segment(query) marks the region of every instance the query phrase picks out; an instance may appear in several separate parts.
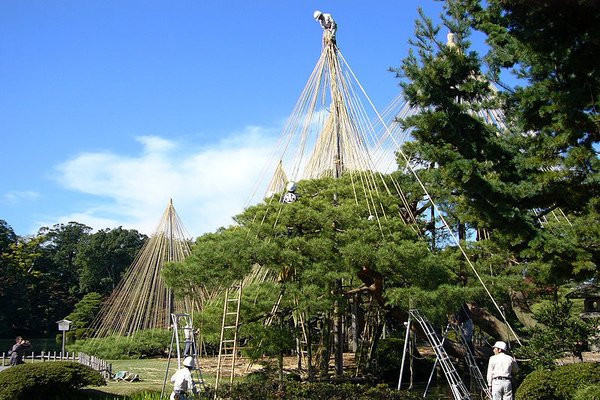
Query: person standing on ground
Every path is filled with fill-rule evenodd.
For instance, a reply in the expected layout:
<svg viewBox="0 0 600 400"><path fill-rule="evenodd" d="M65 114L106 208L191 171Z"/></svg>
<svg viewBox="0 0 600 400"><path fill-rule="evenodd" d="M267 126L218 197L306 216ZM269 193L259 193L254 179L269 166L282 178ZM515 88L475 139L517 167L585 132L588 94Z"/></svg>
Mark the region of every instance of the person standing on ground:
<svg viewBox="0 0 600 400"><path fill-rule="evenodd" d="M13 366L24 363L23 358L24 353L32 347L29 341L25 340L20 336L16 336L15 343L12 348L9 352L10 356L10 365Z"/></svg>
<svg viewBox="0 0 600 400"><path fill-rule="evenodd" d="M195 367L194 359L190 356L189 356L184 359L183 364L184 367L177 370L171 378L171 381L174 385L173 391L170 396L170 400L186 400L190 391L194 395L198 394L191 373Z"/></svg>
<svg viewBox="0 0 600 400"><path fill-rule="evenodd" d="M497 341L493 347L494 355L490 357L487 373L487 380L493 400L512 400L514 399L512 387L512 375L518 371L518 367L514 358L506 353L507 349L507 344L502 341Z"/></svg>

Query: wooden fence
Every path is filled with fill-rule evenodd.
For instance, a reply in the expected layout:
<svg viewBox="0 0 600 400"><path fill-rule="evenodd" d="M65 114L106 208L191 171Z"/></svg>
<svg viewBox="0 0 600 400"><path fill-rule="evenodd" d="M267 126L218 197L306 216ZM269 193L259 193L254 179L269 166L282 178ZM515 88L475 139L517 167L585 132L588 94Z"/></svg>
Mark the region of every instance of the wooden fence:
<svg viewBox="0 0 600 400"><path fill-rule="evenodd" d="M23 360L27 362L28 360L33 363L36 362L59 361L71 361L86 365L101 373L106 379L110 379L112 376L112 364L102 359L79 352L80 353L70 352L72 353L66 352L63 356L63 352L42 352L36 355L35 353L25 354L24 353ZM10 365L10 356L6 353L3 352L0 357L0 366L6 366Z"/></svg>

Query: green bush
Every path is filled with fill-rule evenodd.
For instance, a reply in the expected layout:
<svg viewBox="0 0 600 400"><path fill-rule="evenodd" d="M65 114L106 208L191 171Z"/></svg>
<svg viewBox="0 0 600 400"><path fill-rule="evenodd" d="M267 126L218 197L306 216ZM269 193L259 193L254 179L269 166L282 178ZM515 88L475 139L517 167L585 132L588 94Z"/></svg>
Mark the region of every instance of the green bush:
<svg viewBox="0 0 600 400"><path fill-rule="evenodd" d="M516 400L545 400L556 399L555 394L554 387L551 383L551 377L552 371L548 369L538 369L526 376L516 392Z"/></svg>
<svg viewBox="0 0 600 400"><path fill-rule="evenodd" d="M62 361L35 364L22 364L0 372L0 400L39 399L66 398L69 393L85 386L96 386L107 385L101 374L89 367L74 362Z"/></svg>
<svg viewBox="0 0 600 400"><path fill-rule="evenodd" d="M547 369L543 369L537 370L526 376L516 393L516 400L572 400L577 391L588 385L600 383L600 364L596 363L576 363L557 367L553 370Z"/></svg>
<svg viewBox="0 0 600 400"><path fill-rule="evenodd" d="M79 340L74 344L67 346L68 351L87 353L105 359L134 359L164 356L168 349L171 338L171 332L167 330L143 330L129 337L113 336L83 340Z"/></svg>
<svg viewBox="0 0 600 400"><path fill-rule="evenodd" d="M419 394L415 392L399 391L393 390L384 385L376 386L361 385L348 383L338 384L319 382L312 383L304 382L304 383L289 381L279 383L272 381L268 382L246 382L223 387L218 390L217 397L226 398L233 398L239 400L270 400L281 399L292 400L319 399L342 400L348 399L361 400L404 400L421 398Z"/></svg>
<svg viewBox="0 0 600 400"><path fill-rule="evenodd" d="M600 384L593 384L588 386L587 386L578 390L574 393L573 400L600 400Z"/></svg>

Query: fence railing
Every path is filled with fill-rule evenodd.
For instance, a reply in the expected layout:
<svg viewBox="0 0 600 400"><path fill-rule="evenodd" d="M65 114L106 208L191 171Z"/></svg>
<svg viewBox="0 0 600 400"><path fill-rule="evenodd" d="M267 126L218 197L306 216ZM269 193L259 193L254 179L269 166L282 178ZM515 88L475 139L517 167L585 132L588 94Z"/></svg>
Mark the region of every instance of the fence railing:
<svg viewBox="0 0 600 400"><path fill-rule="evenodd" d="M110 379L112 375L112 364L102 359L82 353L69 352L63 353L54 351L56 352L42 352L36 355L34 352L22 355L25 362L29 361L33 363L36 362L61 361L73 361L90 367L101 373L105 378ZM10 357L7 353L3 352L0 357L0 366L6 366L10 365Z"/></svg>

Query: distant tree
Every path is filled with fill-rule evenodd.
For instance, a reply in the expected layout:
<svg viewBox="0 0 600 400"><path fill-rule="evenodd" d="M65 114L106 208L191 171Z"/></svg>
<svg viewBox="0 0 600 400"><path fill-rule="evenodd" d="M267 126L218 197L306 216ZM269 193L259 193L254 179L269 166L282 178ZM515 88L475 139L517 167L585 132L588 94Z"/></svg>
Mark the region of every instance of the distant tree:
<svg viewBox="0 0 600 400"><path fill-rule="evenodd" d="M37 325L36 318L39 306L35 299L35 293L29 295L42 275L37 266L43 255L42 244L44 240L43 235L33 237L19 237L16 242L12 243L7 251L2 254L3 278L6 279L0 290L3 295L2 312L7 323L2 327L9 331L26 333L37 332Z"/></svg>
<svg viewBox="0 0 600 400"><path fill-rule="evenodd" d="M19 292L23 291L25 286L25 280L23 276L23 271L14 255L13 250L17 244L19 239L11 227L4 220L0 220L0 319L0 334L5 336L12 335L11 328L17 325L18 317L17 305L15 299Z"/></svg>
<svg viewBox="0 0 600 400"><path fill-rule="evenodd" d="M535 313L536 320L542 324L530 329L530 337L525 346L518 350L518 356L530 359L531 366L546 368L556 365L556 359L566 356L573 356L583 361L582 353L587 347L596 330L595 324L591 321L584 321L579 316L572 312L573 303L565 299L561 299L546 304Z"/></svg>
<svg viewBox="0 0 600 400"><path fill-rule="evenodd" d="M0 220L0 254L4 253L9 249L10 245L17 241L17 236L14 231L12 227L4 220Z"/></svg>
<svg viewBox="0 0 600 400"><path fill-rule="evenodd" d="M36 310L32 316L36 325L36 329L42 332L56 330L56 321L62 319L71 311L78 299L79 274L75 259L80 241L90 233L91 227L75 222L70 222L66 224L57 224L50 228L41 228L38 234L44 240L40 245L41 257L35 261L34 270L40 272L27 295L36 306Z"/></svg>
<svg viewBox="0 0 600 400"><path fill-rule="evenodd" d="M134 260L147 237L134 230L128 230L121 227L115 229L105 229L86 236L79 242L74 263L79 269L79 288L82 293L97 292L104 296L110 294L119 281L123 273Z"/></svg>
<svg viewBox="0 0 600 400"><path fill-rule="evenodd" d="M33 237L18 238L2 256L3 269L7 277L5 291L0 290L4 298L2 305L9 330L24 331L29 335L43 335L56 329L56 321L65 317L77 301L78 273L74 260L78 243L92 229L84 225L72 222L66 225L56 225L51 228L43 228Z"/></svg>
<svg viewBox="0 0 600 400"><path fill-rule="evenodd" d="M72 321L72 329L76 329L87 328L96 316L101 304L102 298L101 294L94 292L90 292L85 295L75 306L74 310L65 318Z"/></svg>

